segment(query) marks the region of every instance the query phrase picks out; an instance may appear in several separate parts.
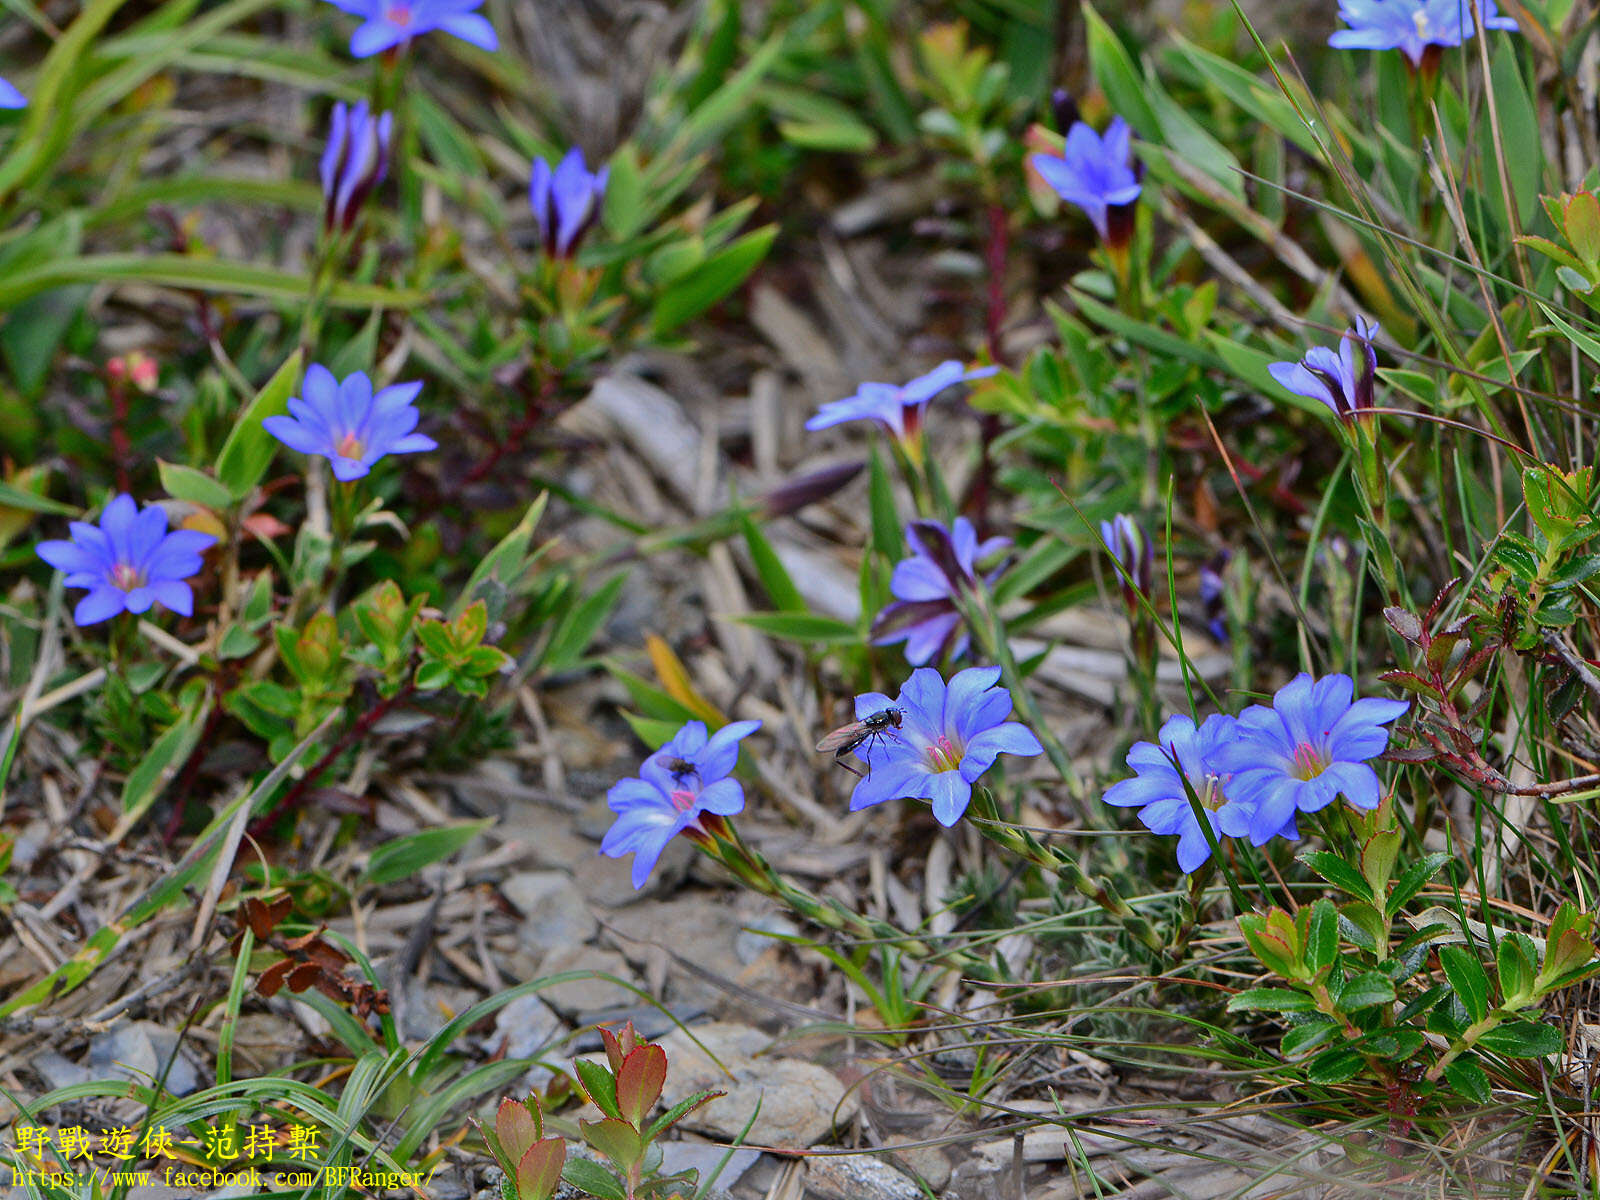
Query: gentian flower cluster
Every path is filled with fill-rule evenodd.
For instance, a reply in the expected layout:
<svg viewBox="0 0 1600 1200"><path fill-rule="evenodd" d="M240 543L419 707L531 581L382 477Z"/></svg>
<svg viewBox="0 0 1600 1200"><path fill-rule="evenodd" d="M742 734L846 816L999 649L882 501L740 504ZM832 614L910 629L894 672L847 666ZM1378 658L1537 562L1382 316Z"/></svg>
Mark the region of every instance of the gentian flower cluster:
<svg viewBox="0 0 1600 1200"><path fill-rule="evenodd" d="M704 817L735 815L745 807L742 786L730 776L737 759L739 741L760 728L761 721L732 722L708 737L705 724L695 720L684 725L674 737L644 761L638 777L621 780L607 791L608 807L619 816L602 840L601 853L612 858L632 854L631 881L636 890L644 885L669 841L682 832L705 837Z"/></svg>
<svg viewBox="0 0 1600 1200"><path fill-rule="evenodd" d="M1113 247L1126 246L1132 234L1135 205L1142 188L1131 159L1131 131L1122 117L1114 117L1102 137L1083 121L1076 121L1068 131L1062 155L1036 153L1028 157L1029 164L1061 198L1087 213L1102 241Z"/></svg>
<svg viewBox="0 0 1600 1200"><path fill-rule="evenodd" d="M1385 726L1407 711L1407 703L1374 698L1353 700L1354 682L1348 675L1335 674L1316 680L1303 672L1277 692L1271 706L1253 705L1237 718L1214 714L1197 728L1188 716L1173 716L1163 725L1156 743L1140 742L1130 749L1126 761L1136 776L1113 785L1103 797L1109 805L1140 808L1140 821L1154 833L1179 836L1178 863L1185 874L1194 871L1210 857L1210 843L1189 799L1192 791L1215 836L1246 837L1258 847L1277 837L1298 839L1297 814L1319 812L1341 795L1357 809L1372 810L1381 802L1381 785L1370 762L1387 749L1389 732Z"/></svg>
<svg viewBox="0 0 1600 1200"><path fill-rule="evenodd" d="M131 497L122 493L105 506L98 525L77 521L70 523L71 540L48 540L38 544L37 553L45 562L66 572L65 586L89 589L74 609L74 621L81 626L95 624L123 612L142 615L157 604L187 617L193 613L193 592L189 580L203 568L201 552L217 541L212 535L194 530L169 531L167 514L155 504L140 510Z"/></svg>
<svg viewBox="0 0 1600 1200"><path fill-rule="evenodd" d="M568 258L574 253L581 238L600 216L610 168L604 167L594 172L588 171L582 149L574 146L553 169L542 157L533 160L530 184L530 201L544 252L554 258Z"/></svg>
<svg viewBox="0 0 1600 1200"><path fill-rule="evenodd" d="M1286 390L1324 403L1344 422L1355 420L1373 408L1377 360L1373 342L1379 332L1379 326L1358 315L1354 327L1343 334L1338 352L1320 346L1311 348L1299 362L1277 362L1269 365L1269 374Z"/></svg>
<svg viewBox="0 0 1600 1200"><path fill-rule="evenodd" d="M364 23L356 29L351 38L350 53L357 57L367 57L404 44L414 37L437 30L451 34L487 51L495 51L498 45L496 34L487 19L475 11L483 0L328 0L342 11L363 18Z"/></svg>
<svg viewBox="0 0 1600 1200"><path fill-rule="evenodd" d="M27 103L26 97L13 85L4 79L0 77L0 109L14 109L26 107Z"/></svg>
<svg viewBox="0 0 1600 1200"><path fill-rule="evenodd" d="M873 420L900 442L905 443L918 435L927 405L937 395L954 385L994 375L999 367L968 368L957 360L947 360L928 373L901 385L872 382L862 383L852 396L824 404L818 412L806 422L805 428L811 432L854 420Z"/></svg>
<svg viewBox="0 0 1600 1200"><path fill-rule="evenodd" d="M1328 43L1337 48L1384 50L1399 49L1414 69L1422 66L1427 55L1437 56L1445 47L1456 47L1471 39L1477 30L1472 8L1477 7L1484 29L1517 31L1516 20L1499 14L1495 0L1340 0L1340 17L1348 27L1334 32Z"/></svg>
<svg viewBox="0 0 1600 1200"><path fill-rule="evenodd" d="M302 387L304 398L289 398L290 415L264 418L263 428L280 442L299 452L327 457L336 480L347 482L367 475L374 464L386 455L418 452L437 448L433 439L414 431L420 416L414 404L422 383L395 384L374 393L370 378L359 371L339 381L322 365L308 367Z"/></svg>
<svg viewBox="0 0 1600 1200"><path fill-rule="evenodd" d="M869 768L853 789L849 808L854 811L897 798L928 800L936 819L948 828L964 814L971 800L972 784L990 768L1000 753L1030 756L1044 753L1036 736L1023 725L1006 720L1013 708L1009 690L995 686L1001 674L999 667L971 667L956 673L947 683L932 667L915 670L894 701L879 692L856 696L855 713L857 722L894 707L903 715L899 727L871 735L855 752Z"/></svg>
<svg viewBox="0 0 1600 1200"><path fill-rule="evenodd" d="M324 227L327 232L350 230L365 199L387 175L393 127L393 114L388 112L373 116L364 101L351 108L339 101L332 110L328 143L320 161L319 174L325 202Z"/></svg>
<svg viewBox="0 0 1600 1200"><path fill-rule="evenodd" d="M884 645L904 641L907 661L917 667L943 654L960 657L969 641L957 601L976 587L976 562L1011 544L1008 538L996 537L979 542L969 519L958 516L949 529L934 520L912 521L904 531L913 556L896 564L889 585L896 600L884 608L873 621L872 634L875 644ZM998 568L987 577L990 584L1000 575Z"/></svg>

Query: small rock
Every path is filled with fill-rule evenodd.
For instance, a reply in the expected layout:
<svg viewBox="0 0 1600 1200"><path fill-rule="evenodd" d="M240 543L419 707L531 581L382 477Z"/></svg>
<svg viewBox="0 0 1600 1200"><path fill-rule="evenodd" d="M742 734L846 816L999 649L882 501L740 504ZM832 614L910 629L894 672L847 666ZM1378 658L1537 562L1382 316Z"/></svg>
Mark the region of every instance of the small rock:
<svg viewBox="0 0 1600 1200"><path fill-rule="evenodd" d="M199 1087L199 1071L187 1051L180 1051L178 1033L152 1021L137 1021L124 1024L94 1038L90 1044L87 1065L98 1077L119 1076L152 1085L173 1058L165 1080L166 1090L174 1095L185 1095Z"/></svg>
<svg viewBox="0 0 1600 1200"><path fill-rule="evenodd" d="M584 1025L609 1010L636 1003L637 993L608 980L599 978L582 978L543 988L538 995L563 1014ZM555 948L541 962L539 972L542 977L576 970L614 976L619 979L632 981L634 976L626 960L615 951L580 945Z"/></svg>
<svg viewBox="0 0 1600 1200"><path fill-rule="evenodd" d="M507 1059L532 1058L550 1050L565 1031L565 1025L547 1003L536 994L527 994L518 997L499 1011L496 1020L494 1043ZM554 1073L546 1067L533 1065L519 1078L517 1090L530 1091L546 1088Z"/></svg>
<svg viewBox="0 0 1600 1200"><path fill-rule="evenodd" d="M1013 1194L1012 1190L1002 1191L1002 1185L1010 1186L1009 1169L987 1160L972 1158L960 1163L954 1168L949 1185L944 1194L944 1200L996 1200L998 1196Z"/></svg>
<svg viewBox="0 0 1600 1200"><path fill-rule="evenodd" d="M703 1186L711 1181L711 1172L716 1171L724 1156L728 1156L727 1164L716 1175L714 1186L721 1189L731 1188L759 1160L761 1152L752 1148L739 1148L731 1150L724 1146L708 1143L685 1141L675 1141L663 1144L662 1174L674 1174L690 1169L699 1171L699 1184Z"/></svg>
<svg viewBox="0 0 1600 1200"><path fill-rule="evenodd" d="M592 939L598 931L599 925L582 894L567 874L560 871L533 871L518 873L507 878L501 886L502 893L524 916L517 929L518 939L530 949L546 952L562 946L580 945Z"/></svg>
<svg viewBox="0 0 1600 1200"><path fill-rule="evenodd" d="M683 1119L683 1126L729 1142L740 1135L754 1114L756 1119L744 1140L761 1145L800 1148L813 1145L854 1118L857 1107L856 1095L826 1068L808 1061L759 1055L771 1042L760 1030L733 1024L713 1023L694 1028L694 1036L716 1057L716 1062L680 1029L660 1040L669 1057L668 1077L662 1100L668 1107L705 1088L726 1093Z"/></svg>
<svg viewBox="0 0 1600 1200"><path fill-rule="evenodd" d="M777 913L769 913L751 921L736 936L734 946L736 955L742 964L751 965L767 951L782 946L783 942L769 935L776 934L786 937L796 936L802 931L796 923Z"/></svg>
<svg viewBox="0 0 1600 1200"><path fill-rule="evenodd" d="M892 1148L890 1159L906 1173L922 1181L933 1191L938 1192L949 1182L952 1170L950 1161L941 1147L934 1145L923 1145L901 1146L901 1142L915 1139L905 1139L891 1136L886 1139L886 1145Z"/></svg>
<svg viewBox="0 0 1600 1200"><path fill-rule="evenodd" d="M43 1078L50 1090L58 1089L88 1082L93 1078L93 1074L88 1068L72 1062L57 1052L51 1051L34 1057L29 1064L33 1070Z"/></svg>
<svg viewBox="0 0 1600 1200"><path fill-rule="evenodd" d="M892 1166L876 1158L864 1155L824 1155L807 1159L806 1187L808 1191L825 1200L922 1200L923 1192L911 1179Z"/></svg>

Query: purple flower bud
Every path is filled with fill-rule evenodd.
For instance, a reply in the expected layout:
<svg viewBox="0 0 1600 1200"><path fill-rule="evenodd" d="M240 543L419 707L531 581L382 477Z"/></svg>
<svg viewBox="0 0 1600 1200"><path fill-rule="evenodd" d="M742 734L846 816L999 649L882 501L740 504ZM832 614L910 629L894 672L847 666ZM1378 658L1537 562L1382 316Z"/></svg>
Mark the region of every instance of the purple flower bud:
<svg viewBox="0 0 1600 1200"><path fill-rule="evenodd" d="M896 599L882 610L872 624L871 634L876 645L904 641L907 660L917 667L946 653L959 658L968 641L957 600L977 587L977 562L1010 545L1009 539L997 537L980 542L969 519L958 516L949 529L933 519L913 521L904 530L914 556L897 564L891 577L890 588ZM989 573L987 581L993 583L1005 564Z"/></svg>
<svg viewBox="0 0 1600 1200"><path fill-rule="evenodd" d="M325 200L324 227L327 232L347 231L353 226L361 206L375 187L386 177L389 161L393 122L392 113L383 113L373 117L365 101L352 108L339 101L332 110L328 143L320 161L320 179Z"/></svg>
<svg viewBox="0 0 1600 1200"><path fill-rule="evenodd" d="M857 475L866 464L861 459L831 465L792 479L768 492L761 500L761 511L767 519L790 515L821 500L834 496Z"/></svg>
<svg viewBox="0 0 1600 1200"><path fill-rule="evenodd" d="M10 109L26 107L27 103L26 97L13 85L4 79L0 77L0 108Z"/></svg>
<svg viewBox="0 0 1600 1200"><path fill-rule="evenodd" d="M1153 583L1153 547L1149 538L1133 518L1125 514L1117 514L1111 521L1102 521L1100 529L1103 542L1119 566L1118 579L1129 613L1139 611L1139 597L1150 597Z"/></svg>
<svg viewBox="0 0 1600 1200"><path fill-rule="evenodd" d="M1232 551L1224 547L1212 558L1203 563L1199 572L1199 596L1206 625L1213 638L1224 645L1230 640L1226 620L1226 603L1224 573L1232 559Z"/></svg>
<svg viewBox="0 0 1600 1200"><path fill-rule="evenodd" d="M1373 409L1377 361L1373 340L1379 332L1379 326L1358 315L1353 328L1343 335L1338 353L1324 347L1311 347L1299 363L1279 362L1271 364L1268 369L1274 380L1289 391L1324 403L1343 421L1352 421Z"/></svg>
<svg viewBox="0 0 1600 1200"><path fill-rule="evenodd" d="M1052 92L1051 104L1056 130L1064 134L1080 121L1079 108L1072 94L1064 88L1057 88Z"/></svg>
<svg viewBox="0 0 1600 1200"><path fill-rule="evenodd" d="M553 170L545 160L537 158L533 161L530 183L530 201L544 251L554 258L568 258L574 253L580 240L599 217L608 180L609 168L603 167L595 172L588 171L581 148L573 147Z"/></svg>

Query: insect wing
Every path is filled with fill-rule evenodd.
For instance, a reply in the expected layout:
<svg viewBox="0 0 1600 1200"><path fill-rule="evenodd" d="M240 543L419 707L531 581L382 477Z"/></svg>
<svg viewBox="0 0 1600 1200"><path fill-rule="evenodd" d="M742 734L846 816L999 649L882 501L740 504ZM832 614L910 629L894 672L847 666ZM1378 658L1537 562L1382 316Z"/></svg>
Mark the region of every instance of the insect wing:
<svg viewBox="0 0 1600 1200"><path fill-rule="evenodd" d="M857 721L840 727L828 733L816 745L817 752L832 752L839 753L849 749L863 740L871 731L863 722Z"/></svg>

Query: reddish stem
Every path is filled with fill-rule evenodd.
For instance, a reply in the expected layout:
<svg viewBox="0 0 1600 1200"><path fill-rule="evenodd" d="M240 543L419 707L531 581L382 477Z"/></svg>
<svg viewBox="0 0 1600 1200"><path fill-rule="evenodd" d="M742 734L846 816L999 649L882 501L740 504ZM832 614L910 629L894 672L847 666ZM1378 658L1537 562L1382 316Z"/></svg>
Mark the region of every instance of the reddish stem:
<svg viewBox="0 0 1600 1200"><path fill-rule="evenodd" d="M262 837L284 812L294 810L302 804L306 795L320 778L345 752L368 734L380 719L395 707L411 697L417 690L414 682L408 681L394 696L380 700L359 717L336 743L264 814L249 825L249 832L252 837Z"/></svg>
<svg viewBox="0 0 1600 1200"><path fill-rule="evenodd" d="M555 392L556 379L552 376L545 378L536 394L529 399L523 415L507 432L506 437L496 445L490 453L471 468L464 478L464 483L471 484L484 478L503 458L521 448L526 438L545 418L545 405Z"/></svg>
<svg viewBox="0 0 1600 1200"><path fill-rule="evenodd" d="M129 466L131 455L131 443L127 429L129 418L129 409L126 386L123 380L114 378L108 381L108 390L111 412L109 438L115 469L119 493L131 493L131 476Z"/></svg>

